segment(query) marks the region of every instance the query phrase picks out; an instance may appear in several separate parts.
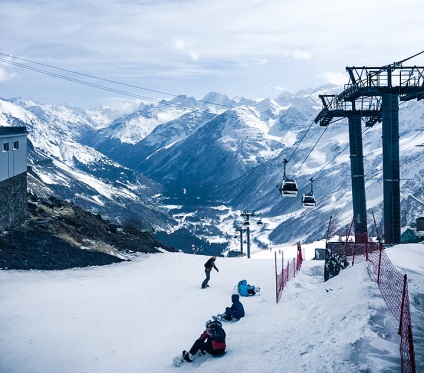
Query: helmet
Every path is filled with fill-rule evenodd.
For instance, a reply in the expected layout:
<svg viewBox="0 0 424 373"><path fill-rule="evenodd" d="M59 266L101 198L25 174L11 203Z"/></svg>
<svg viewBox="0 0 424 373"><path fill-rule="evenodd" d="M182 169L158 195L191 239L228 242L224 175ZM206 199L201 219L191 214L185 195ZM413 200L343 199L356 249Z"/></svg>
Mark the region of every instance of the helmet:
<svg viewBox="0 0 424 373"><path fill-rule="evenodd" d="M213 256L212 259L215 260L216 260L216 256Z"/></svg>
<svg viewBox="0 0 424 373"><path fill-rule="evenodd" d="M210 320L206 321L205 325L207 329L209 327L212 322L213 321Z"/></svg>

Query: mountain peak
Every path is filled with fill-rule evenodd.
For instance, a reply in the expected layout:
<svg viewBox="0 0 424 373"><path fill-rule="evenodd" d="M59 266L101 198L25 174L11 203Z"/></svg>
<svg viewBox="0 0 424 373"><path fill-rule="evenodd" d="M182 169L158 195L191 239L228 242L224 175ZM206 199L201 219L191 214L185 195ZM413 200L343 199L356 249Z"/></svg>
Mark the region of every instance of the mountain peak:
<svg viewBox="0 0 424 373"><path fill-rule="evenodd" d="M201 100L205 102L209 103L221 105L232 106L232 102L227 95L218 93L216 92L210 92Z"/></svg>

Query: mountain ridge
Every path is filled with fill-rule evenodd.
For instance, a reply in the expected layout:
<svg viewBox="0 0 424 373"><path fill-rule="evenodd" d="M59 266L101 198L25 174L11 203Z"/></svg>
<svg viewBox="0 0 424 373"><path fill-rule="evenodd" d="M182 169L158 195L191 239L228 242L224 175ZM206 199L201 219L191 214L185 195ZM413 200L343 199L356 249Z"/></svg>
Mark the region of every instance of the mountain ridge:
<svg viewBox="0 0 424 373"><path fill-rule="evenodd" d="M115 131L127 136L118 124L131 117L132 113L113 119L109 123L79 120L76 124L63 121L56 130L44 128L52 125L44 119L23 112L18 115L4 114L10 102L0 100L0 116L7 125L26 125L37 130L30 132L29 139L34 145L29 157L34 172L59 194L77 202L88 201L85 207L108 217L114 206L121 205L118 211L124 211L134 204L133 213L141 205L154 229L169 233L184 229L208 242L226 240L228 249L235 249L239 244L232 239L234 229L240 222L240 211L255 210L267 227L254 233L255 246L264 247L275 242L309 241L323 238L330 216L336 216L341 226L349 225L352 218L348 145L348 133L346 121L332 123L327 129L314 125L313 121L320 108L319 93L334 92L335 87L325 87L293 95L285 93L274 99L251 100L246 98L232 99L214 92L199 101L183 96L174 99L169 105L165 103L133 105L137 117L148 107L147 115L166 118L135 144L120 141ZM420 102L409 102L400 106L401 142L402 201L406 201L407 210L402 207L402 226L406 227L417 217L424 214L424 202L422 153L417 145L424 143L423 131L418 131L424 110ZM376 213L377 225L381 230L382 208L382 171L381 124L365 130L363 138L369 229L374 230L370 212ZM54 184L47 178L49 167L69 174L73 168L78 171L74 176L89 175L94 186L101 179L115 193L81 190L81 199L65 185ZM282 198L276 187L283 178L283 158L289 159L287 174L297 180L300 189L298 199ZM310 177L314 177L314 192L318 201L316 209L303 209L299 200L301 193L310 192ZM128 218L143 221L143 214L134 213L115 217L122 221ZM227 214L216 214L215 204L226 205ZM67 125L70 130L80 128L78 133L66 134ZM188 252L191 246L187 241L187 246L178 248ZM224 103L230 107L213 106L217 103ZM186 216L191 218L181 220L175 216ZM91 161L84 163L89 157L83 154L91 154ZM187 105L175 108L175 103ZM35 153L40 163L34 163ZM122 172L128 175L119 180ZM42 165L49 158L50 165ZM61 145L68 150L60 152Z"/></svg>

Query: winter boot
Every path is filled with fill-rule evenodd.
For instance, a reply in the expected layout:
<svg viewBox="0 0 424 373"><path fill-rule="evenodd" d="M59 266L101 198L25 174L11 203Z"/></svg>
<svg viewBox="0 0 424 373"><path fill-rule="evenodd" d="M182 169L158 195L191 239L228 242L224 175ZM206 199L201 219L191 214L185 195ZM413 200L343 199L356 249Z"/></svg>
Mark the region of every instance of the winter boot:
<svg viewBox="0 0 424 373"><path fill-rule="evenodd" d="M190 362L194 361L193 360L193 356L188 352L184 350L182 354L185 361Z"/></svg>

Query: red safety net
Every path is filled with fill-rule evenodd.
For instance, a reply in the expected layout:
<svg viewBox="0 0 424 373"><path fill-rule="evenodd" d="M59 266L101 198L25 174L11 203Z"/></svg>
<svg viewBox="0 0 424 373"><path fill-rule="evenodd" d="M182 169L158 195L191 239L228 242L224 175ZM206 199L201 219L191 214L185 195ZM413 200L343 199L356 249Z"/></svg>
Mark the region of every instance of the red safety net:
<svg viewBox="0 0 424 373"><path fill-rule="evenodd" d="M401 365L402 373L415 373L416 371L410 309L407 282L407 276L402 274L396 269L383 249L383 245L378 242L370 242L362 237L357 241L361 242L327 242L327 252L343 256L344 262L353 265L356 263L366 261L370 278L377 282L383 297L388 307L399 323Z"/></svg>
<svg viewBox="0 0 424 373"><path fill-rule="evenodd" d="M297 245L297 257L287 263L286 267L284 267L284 263L282 263L282 268L281 273L278 273L277 264L277 255L275 252L275 263L276 285L276 303L278 303L281 298L282 292L284 287L289 280L295 277L296 273L300 270L303 260L303 256L301 246L299 242Z"/></svg>

